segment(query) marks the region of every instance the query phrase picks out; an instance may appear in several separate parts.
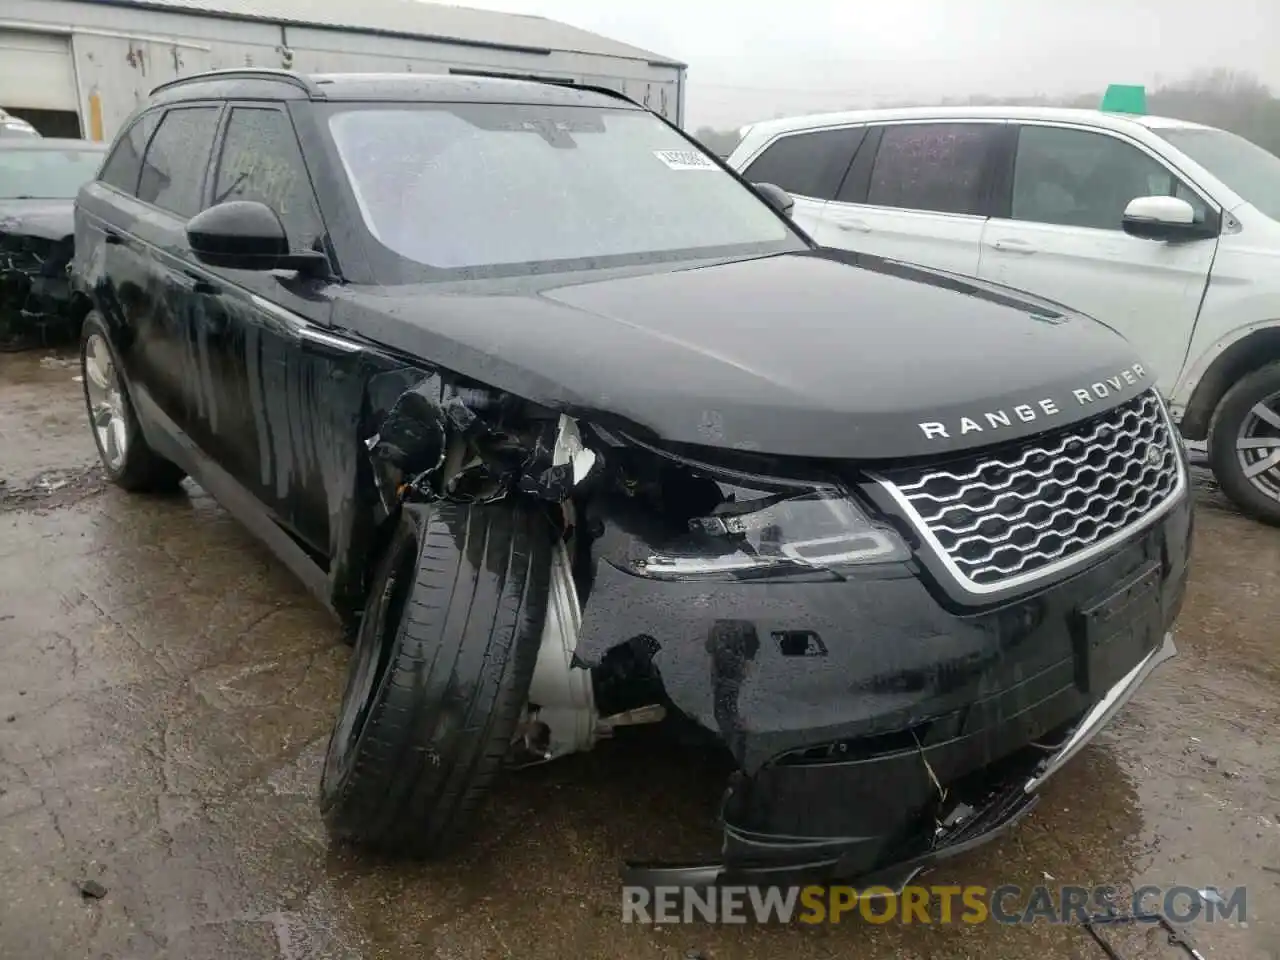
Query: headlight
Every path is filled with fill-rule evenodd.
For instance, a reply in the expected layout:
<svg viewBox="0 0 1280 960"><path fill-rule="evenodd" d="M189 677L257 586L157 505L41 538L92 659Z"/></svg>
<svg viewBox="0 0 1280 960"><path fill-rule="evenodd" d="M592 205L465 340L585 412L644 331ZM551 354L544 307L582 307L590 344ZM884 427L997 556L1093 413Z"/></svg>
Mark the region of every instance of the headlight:
<svg viewBox="0 0 1280 960"><path fill-rule="evenodd" d="M756 575L906 561L911 551L894 530L871 520L847 492L836 486L769 478L687 460L650 447L650 451L716 483L721 493L719 504L689 519L687 531L659 545L649 554L632 560L632 573L659 579L681 579L723 575L747 578Z"/></svg>

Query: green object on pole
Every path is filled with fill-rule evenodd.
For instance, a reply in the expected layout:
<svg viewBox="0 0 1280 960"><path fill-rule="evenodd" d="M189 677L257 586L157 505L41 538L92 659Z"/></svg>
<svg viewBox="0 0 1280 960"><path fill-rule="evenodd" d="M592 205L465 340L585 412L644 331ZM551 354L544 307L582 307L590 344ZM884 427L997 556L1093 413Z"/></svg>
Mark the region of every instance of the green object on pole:
<svg viewBox="0 0 1280 960"><path fill-rule="evenodd" d="M1146 113L1146 102L1145 87L1140 85L1111 84L1103 95L1100 111L1142 115Z"/></svg>

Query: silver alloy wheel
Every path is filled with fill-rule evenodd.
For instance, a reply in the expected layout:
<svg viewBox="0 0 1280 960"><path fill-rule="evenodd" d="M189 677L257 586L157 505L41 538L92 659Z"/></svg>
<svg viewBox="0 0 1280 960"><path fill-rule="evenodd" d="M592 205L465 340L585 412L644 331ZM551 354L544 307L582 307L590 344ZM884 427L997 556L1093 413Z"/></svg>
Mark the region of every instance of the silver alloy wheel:
<svg viewBox="0 0 1280 960"><path fill-rule="evenodd" d="M1235 442L1237 459L1244 476L1257 490L1273 500L1280 501L1280 392L1267 397L1255 404L1241 422Z"/></svg>
<svg viewBox="0 0 1280 960"><path fill-rule="evenodd" d="M88 337L85 348L84 379L90 419L105 465L114 473L123 468L128 451L128 435L125 411L125 401L118 373L105 339L99 334L93 333Z"/></svg>

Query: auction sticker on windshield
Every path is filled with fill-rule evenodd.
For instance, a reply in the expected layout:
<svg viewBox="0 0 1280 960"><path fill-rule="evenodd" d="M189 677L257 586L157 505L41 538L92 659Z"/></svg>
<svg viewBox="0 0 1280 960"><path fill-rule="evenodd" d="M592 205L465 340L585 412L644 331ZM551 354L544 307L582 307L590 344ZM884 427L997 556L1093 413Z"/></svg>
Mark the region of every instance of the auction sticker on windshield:
<svg viewBox="0 0 1280 960"><path fill-rule="evenodd" d="M714 170L718 169L717 165L704 155L696 151L690 150L658 150L653 153L672 170Z"/></svg>

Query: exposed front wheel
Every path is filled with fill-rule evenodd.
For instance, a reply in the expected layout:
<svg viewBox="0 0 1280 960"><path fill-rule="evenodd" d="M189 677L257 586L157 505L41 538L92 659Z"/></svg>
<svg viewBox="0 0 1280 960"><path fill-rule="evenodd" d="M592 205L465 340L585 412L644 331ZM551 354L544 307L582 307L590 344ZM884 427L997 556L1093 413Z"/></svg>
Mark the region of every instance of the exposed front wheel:
<svg viewBox="0 0 1280 960"><path fill-rule="evenodd" d="M185 475L181 469L155 452L147 443L137 420L106 325L97 312L90 312L84 320L81 337L81 372L89 422L105 473L112 482L130 492L175 490Z"/></svg>
<svg viewBox="0 0 1280 960"><path fill-rule="evenodd" d="M427 856L438 855L463 836L464 827L503 763L522 718L539 651L549 588L554 531L541 512L512 500L489 505L405 504L375 576L359 629L340 712L329 743L321 785L321 810L331 835L385 851Z"/></svg>
<svg viewBox="0 0 1280 960"><path fill-rule="evenodd" d="M1280 525L1280 364L1272 364L1246 375L1225 394L1214 413L1209 440L1209 456L1212 469L1225 494L1244 512L1265 523Z"/></svg>

